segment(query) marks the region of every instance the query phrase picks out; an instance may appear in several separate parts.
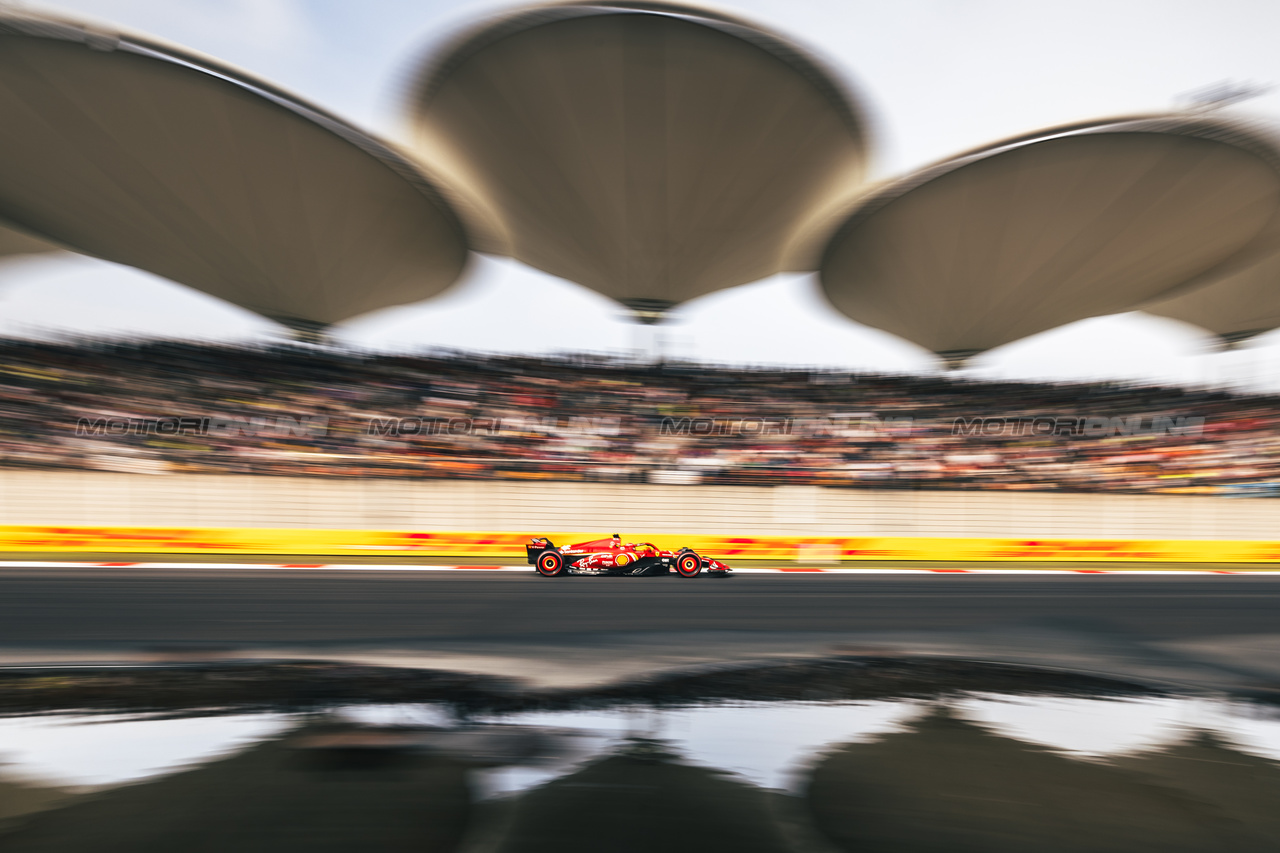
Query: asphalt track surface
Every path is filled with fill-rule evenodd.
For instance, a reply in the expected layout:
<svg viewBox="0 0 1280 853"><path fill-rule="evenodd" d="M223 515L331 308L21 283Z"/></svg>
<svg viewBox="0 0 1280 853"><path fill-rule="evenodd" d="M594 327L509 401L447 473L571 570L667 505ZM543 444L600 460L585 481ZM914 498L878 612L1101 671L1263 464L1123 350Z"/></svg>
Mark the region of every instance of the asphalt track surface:
<svg viewBox="0 0 1280 853"><path fill-rule="evenodd" d="M130 648L184 644L304 646L308 644L417 644L468 639L519 643L596 635L683 632L829 632L987 631L1047 626L1147 641L1280 632L1280 576L950 575L749 574L720 579L573 577L547 579L528 573L196 569L68 568L0 568L0 648Z"/></svg>

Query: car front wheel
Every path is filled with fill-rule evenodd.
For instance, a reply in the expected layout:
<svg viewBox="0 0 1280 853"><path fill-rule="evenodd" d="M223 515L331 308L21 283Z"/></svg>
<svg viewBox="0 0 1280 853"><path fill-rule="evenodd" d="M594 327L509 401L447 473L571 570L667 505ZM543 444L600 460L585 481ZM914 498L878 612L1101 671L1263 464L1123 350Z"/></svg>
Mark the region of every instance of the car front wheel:
<svg viewBox="0 0 1280 853"><path fill-rule="evenodd" d="M683 577L695 577L700 574L702 567L702 562L699 556L691 552L687 552L679 556L675 563L676 570L679 575Z"/></svg>

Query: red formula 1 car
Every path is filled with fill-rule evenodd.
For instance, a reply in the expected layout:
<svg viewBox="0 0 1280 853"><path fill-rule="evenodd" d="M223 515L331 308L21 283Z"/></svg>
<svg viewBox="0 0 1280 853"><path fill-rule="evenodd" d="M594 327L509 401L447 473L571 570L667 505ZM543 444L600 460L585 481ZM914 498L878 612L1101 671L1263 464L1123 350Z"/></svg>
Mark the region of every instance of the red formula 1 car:
<svg viewBox="0 0 1280 853"><path fill-rule="evenodd" d="M728 566L716 560L699 555L689 548L672 551L661 550L650 543L622 543L620 535L614 534L612 538L598 540L556 548L548 538L536 537L526 544L528 563L534 566L539 574L550 577L572 574L649 576L666 574L673 569L682 577L695 577L705 571L710 576L727 576L732 572Z"/></svg>

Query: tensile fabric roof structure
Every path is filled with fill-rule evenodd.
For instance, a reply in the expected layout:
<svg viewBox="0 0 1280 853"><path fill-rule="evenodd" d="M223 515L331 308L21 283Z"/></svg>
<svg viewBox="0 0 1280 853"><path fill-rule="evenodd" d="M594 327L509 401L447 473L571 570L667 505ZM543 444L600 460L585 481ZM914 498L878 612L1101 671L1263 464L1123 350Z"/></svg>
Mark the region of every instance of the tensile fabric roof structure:
<svg viewBox="0 0 1280 853"><path fill-rule="evenodd" d="M426 175L392 148L326 112L245 73L159 41L65 20L6 11L0 15L0 217L29 233L75 251L149 271L293 325L324 325L378 308L422 300L441 292L458 278L469 258L462 225Z"/></svg>
<svg viewBox="0 0 1280 853"><path fill-rule="evenodd" d="M408 106L415 150L472 196L473 233L489 248L643 310L661 308L786 270L811 269L833 209L861 189L869 146L867 123L860 108L831 74L794 45L754 25L697 7L664 3L587 2L535 7L497 18L464 35L424 65Z"/></svg>
<svg viewBox="0 0 1280 853"><path fill-rule="evenodd" d="M1173 115L1101 121L1051 129L959 156L891 183L866 196L834 235L821 262L821 286L833 305L852 319L895 333L944 356L961 358L1079 319L1127 310L1187 287L1188 283L1280 245L1275 228L1280 219L1280 155L1273 140L1255 128L1216 117Z"/></svg>

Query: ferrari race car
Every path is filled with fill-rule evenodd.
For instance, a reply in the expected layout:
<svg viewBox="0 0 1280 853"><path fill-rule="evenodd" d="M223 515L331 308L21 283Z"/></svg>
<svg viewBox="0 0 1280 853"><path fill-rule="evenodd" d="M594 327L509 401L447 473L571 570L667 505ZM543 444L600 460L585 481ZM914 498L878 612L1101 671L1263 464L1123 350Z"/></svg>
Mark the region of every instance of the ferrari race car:
<svg viewBox="0 0 1280 853"><path fill-rule="evenodd" d="M699 555L689 548L682 548L677 551L660 550L651 543L622 543L620 535L614 534L612 538L596 540L557 548L548 538L536 537L526 544L527 560L542 576L553 577L570 574L585 575L620 575L641 576L664 575L673 569L682 577L696 577L704 571L710 576L727 576L732 572L728 566L716 560Z"/></svg>

